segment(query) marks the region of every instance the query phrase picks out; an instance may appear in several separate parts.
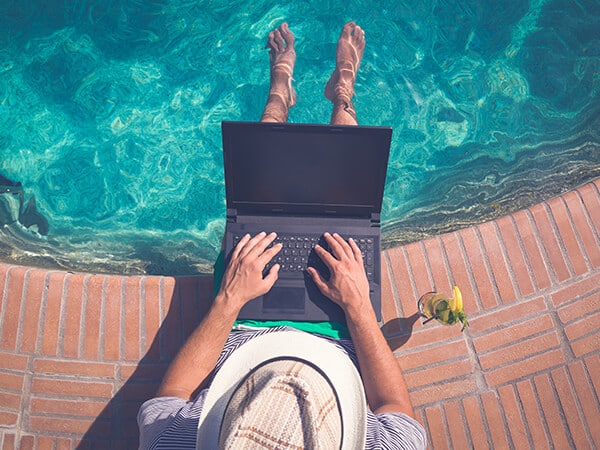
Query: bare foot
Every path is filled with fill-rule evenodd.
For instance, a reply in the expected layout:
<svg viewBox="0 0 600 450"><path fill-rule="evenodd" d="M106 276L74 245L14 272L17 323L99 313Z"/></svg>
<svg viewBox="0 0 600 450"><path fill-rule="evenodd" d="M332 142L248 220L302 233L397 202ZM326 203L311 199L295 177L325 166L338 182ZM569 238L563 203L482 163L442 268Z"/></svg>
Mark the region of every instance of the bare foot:
<svg viewBox="0 0 600 450"><path fill-rule="evenodd" d="M351 100L354 93L354 85L357 71L361 61L366 43L364 31L354 22L349 22L344 25L338 41L336 55L336 67L325 88L325 96L335 104L345 104L351 107Z"/></svg>
<svg viewBox="0 0 600 450"><path fill-rule="evenodd" d="M268 38L267 46L270 50L269 54L271 71L270 90L269 95L274 95L280 98L283 103L287 105L288 108L294 105L296 101L296 93L292 86L293 74L294 66L296 58L296 53L294 47L294 36L286 23L282 23L279 27L269 33Z"/></svg>

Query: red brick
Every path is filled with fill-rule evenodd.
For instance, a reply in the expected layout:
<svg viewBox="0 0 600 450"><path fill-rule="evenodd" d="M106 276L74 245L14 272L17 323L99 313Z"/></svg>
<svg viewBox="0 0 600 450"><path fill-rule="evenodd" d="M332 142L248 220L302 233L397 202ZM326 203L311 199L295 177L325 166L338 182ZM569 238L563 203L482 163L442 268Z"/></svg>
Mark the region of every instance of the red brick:
<svg viewBox="0 0 600 450"><path fill-rule="evenodd" d="M546 254L548 256L550 265L557 279L561 282L570 278L571 274L565 260L565 256L561 248L555 233L551 219L546 209L544 204L533 205L529 210L533 217L536 226L539 232L539 235Z"/></svg>
<svg viewBox="0 0 600 450"><path fill-rule="evenodd" d="M34 359L34 372L37 374L49 374L85 377L108 378L113 379L115 376L115 365L113 364L92 362L68 361L48 359Z"/></svg>
<svg viewBox="0 0 600 450"><path fill-rule="evenodd" d="M495 392L489 391L481 394L481 399L489 430L493 448L511 448L507 439L508 431L505 427L503 416L499 408L499 400L497 397Z"/></svg>
<svg viewBox="0 0 600 450"><path fill-rule="evenodd" d="M92 382L78 381L54 378L42 378L34 376L32 383L32 392L36 394L51 395L74 396L81 397L108 398L112 398L112 384L104 382Z"/></svg>
<svg viewBox="0 0 600 450"><path fill-rule="evenodd" d="M478 302L479 295L469 276L470 271L466 260L466 256L462 247L461 242L457 233L450 233L440 236L445 250L445 252L448 256L448 262L451 274L452 284L459 286L463 298L464 306L464 311L468 314L476 313L479 309Z"/></svg>
<svg viewBox="0 0 600 450"><path fill-rule="evenodd" d="M74 446L72 441L70 439L64 438L57 438L56 443L56 450L76 450L74 449L80 450L80 446Z"/></svg>
<svg viewBox="0 0 600 450"><path fill-rule="evenodd" d="M24 308L23 323L21 333L20 353L31 353L35 352L38 338L38 332L40 328L40 313L42 302L43 291L46 284L47 272L44 270L34 269L29 272L28 277L27 290L24 301L25 303Z"/></svg>
<svg viewBox="0 0 600 450"><path fill-rule="evenodd" d="M34 450L35 446L35 437L30 435L21 435L21 437L19 445L19 450Z"/></svg>
<svg viewBox="0 0 600 450"><path fill-rule="evenodd" d="M475 381L471 379L464 379L460 380L446 382L442 384L432 385L428 386L428 387L410 391L410 396L414 405L416 406L420 406L450 399L454 399L466 395L475 393L478 389Z"/></svg>
<svg viewBox="0 0 600 450"><path fill-rule="evenodd" d="M419 367L427 367L445 361L468 357L469 353L465 342L462 340L458 341L447 341L436 342L436 345L425 350L418 350L414 351L410 350L403 351L398 356L402 367L405 371Z"/></svg>
<svg viewBox="0 0 600 450"><path fill-rule="evenodd" d="M141 277L126 277L124 316L123 318L125 334L124 351L125 360L139 360L140 356L141 339L140 326L140 309Z"/></svg>
<svg viewBox="0 0 600 450"><path fill-rule="evenodd" d="M598 290L600 283L600 273L584 278L574 283L570 283L564 288L551 295L552 302L555 306L559 306L578 297L591 294ZM595 296L598 297L600 293Z"/></svg>
<svg viewBox="0 0 600 450"><path fill-rule="evenodd" d="M42 354L54 356L57 355L61 315L61 311L63 294L65 275L63 272L49 272L48 287L44 309L42 313L44 320L41 349Z"/></svg>
<svg viewBox="0 0 600 450"><path fill-rule="evenodd" d="M66 281L66 293L64 318L65 322L64 326L62 346L62 356L74 358L79 357L79 348L81 336L81 322L83 302L84 287L86 275L81 274L68 274Z"/></svg>
<svg viewBox="0 0 600 450"><path fill-rule="evenodd" d="M160 382L162 379L168 367L168 362L163 364L141 364L137 365L129 364L119 364L119 372L118 379L123 380L148 381L153 381Z"/></svg>
<svg viewBox="0 0 600 450"><path fill-rule="evenodd" d="M564 367L552 371L551 376L553 384L559 396L561 410L567 422L568 428L568 432L572 439L576 448L585 448L591 445L586 436L586 432L582 418L579 413L579 409L577 405L571 382Z"/></svg>
<svg viewBox="0 0 600 450"><path fill-rule="evenodd" d="M561 238L566 250L567 256L576 275L582 275L588 271L588 267L581 249L579 240L577 236L563 200L559 197L547 201L547 203L553 216Z"/></svg>
<svg viewBox="0 0 600 450"><path fill-rule="evenodd" d="M472 335L488 331L494 329L504 328L515 321L531 320L535 320L543 316L548 313L543 297L539 297L531 300L519 302L511 305L477 317L470 320L469 330Z"/></svg>
<svg viewBox="0 0 600 450"><path fill-rule="evenodd" d="M482 250L480 242L476 232L475 228L467 228L459 232L465 248L467 252L467 258L478 290L482 305L484 309L490 309L496 307L499 303L491 276L487 266L486 259Z"/></svg>
<svg viewBox="0 0 600 450"><path fill-rule="evenodd" d="M185 340L190 335L199 323L200 311L200 307L199 302L207 299L201 299L199 285L200 277L179 277L177 280L179 294L181 299L183 326L183 335ZM387 267L385 264L385 257L382 257L382 292L386 293L384 303L388 308L384 313L384 318L389 319L398 316L393 297L391 295L391 284ZM390 297L386 296L389 292Z"/></svg>
<svg viewBox="0 0 600 450"><path fill-rule="evenodd" d="M418 295L414 290L410 281L412 278L412 273L408 266L405 254L404 247L392 248L394 249L387 250L392 270L393 278L391 281L395 284L400 300L400 305L404 316L410 315L409 311L412 311L416 309L415 305L418 299Z"/></svg>
<svg viewBox="0 0 600 450"><path fill-rule="evenodd" d="M517 383L517 390L524 410L524 414L526 418L528 427L531 437L536 449L549 449L550 448L549 436L546 431L540 411L537 406L538 400L530 380L526 380L521 382Z"/></svg>
<svg viewBox="0 0 600 450"><path fill-rule="evenodd" d="M484 370L522 360L528 358L537 353L544 352L559 347L560 343L556 331L551 331L542 335L527 339L522 339L512 344L484 354L479 355L480 364Z"/></svg>
<svg viewBox="0 0 600 450"><path fill-rule="evenodd" d="M24 375L20 374L8 373L0 371L0 389L3 389L11 391L21 392L23 388Z"/></svg>
<svg viewBox="0 0 600 450"><path fill-rule="evenodd" d="M575 390L575 394L579 402L587 424L587 428L593 441L592 448L600 448L600 410L597 404L585 371L585 367L581 361L577 361L569 365L569 372L573 381L573 387Z"/></svg>
<svg viewBox="0 0 600 450"><path fill-rule="evenodd" d="M165 316L161 326L161 338L164 342L164 353L161 359L172 359L182 345L183 334L181 316L181 300L179 295L175 295L175 288L174 279L166 276L163 280L163 289L164 311Z"/></svg>
<svg viewBox="0 0 600 450"><path fill-rule="evenodd" d="M107 278L106 293L104 300L103 348L103 360L115 361L120 359L120 355L121 329L121 316L122 318L121 310L123 302L124 278L117 276L111 276Z"/></svg>
<svg viewBox="0 0 600 450"><path fill-rule="evenodd" d="M565 360L562 350L556 349L538 355L532 356L522 361L516 362L500 368L485 373L485 378L490 386L497 386L538 372L564 364Z"/></svg>
<svg viewBox="0 0 600 450"><path fill-rule="evenodd" d="M2 443L3 445L3 450L15 450L16 446L15 447L16 442L16 438L14 434L9 433L5 433L3 437Z"/></svg>
<svg viewBox="0 0 600 450"><path fill-rule="evenodd" d="M412 326L412 332L407 343L402 348L403 351L410 351L419 347L428 345L435 342L445 341L449 342L458 339L462 339L461 327L457 325L453 325L451 326L440 323L434 320L422 326L422 318L418 317L416 322ZM414 320L413 315L410 320ZM416 311L416 307L415 305L414 311Z"/></svg>
<svg viewBox="0 0 600 450"><path fill-rule="evenodd" d="M600 234L600 197L596 186L596 189L593 184L589 183L577 189L577 190L581 196L584 206L591 220L591 223L594 227L597 234Z"/></svg>
<svg viewBox="0 0 600 450"><path fill-rule="evenodd" d="M597 333L600 328L600 313L596 313L583 316L582 315L582 319L568 325L564 327L564 331L569 340L572 341L586 335L591 333L593 330ZM597 336L598 342L598 347L600 350L600 336Z"/></svg>
<svg viewBox="0 0 600 450"><path fill-rule="evenodd" d="M13 427L17 425L19 417L19 414L15 412L1 411L0 409L0 427Z"/></svg>
<svg viewBox="0 0 600 450"><path fill-rule="evenodd" d="M381 289L382 305L381 309L382 319L383 323L393 323L394 319L400 317L392 289L391 281L389 277L389 274L386 257L382 256L381 261L382 265L381 276ZM189 316L185 322L186 316L186 310L192 310L191 302L184 296L183 291L184 287L180 284L180 293L181 297L184 322L184 337L187 337L191 331L188 332L189 327L193 327L189 318Z"/></svg>
<svg viewBox="0 0 600 450"><path fill-rule="evenodd" d="M504 216L496 221L500 235L506 249L506 253L509 261L510 270L516 281L518 290L521 296L527 296L533 294L535 289L524 251L521 246L516 230L513 223L512 216Z"/></svg>
<svg viewBox="0 0 600 450"><path fill-rule="evenodd" d="M132 401L140 401L140 405L144 401L154 397L158 389L160 383L158 381L155 383L146 383L148 382L141 383L136 381L134 382L130 382L124 385L120 392L121 398Z"/></svg>
<svg viewBox="0 0 600 450"><path fill-rule="evenodd" d="M32 414L53 415L65 416L64 415L87 417L94 418L102 413L108 403L101 401L77 400L55 399L35 397L31 399L30 410Z"/></svg>
<svg viewBox="0 0 600 450"><path fill-rule="evenodd" d="M543 331L548 330L553 328L553 322L549 315L544 315L524 322L512 325L507 325L501 329L478 337L473 339L476 352L481 353L491 350L495 348L505 346L520 341L525 338Z"/></svg>
<svg viewBox="0 0 600 450"><path fill-rule="evenodd" d="M487 222L477 227L481 235L484 250L490 265L494 281L499 293L501 301L505 303L516 301L516 294L511 276L509 272L508 264L503 251L503 247L496 230L495 222ZM510 251L520 251L520 247L515 249L507 249Z"/></svg>
<svg viewBox="0 0 600 450"><path fill-rule="evenodd" d="M530 446L524 418L522 411L513 386L511 385L506 385L498 388L498 393L503 410L506 417L506 421L509 429L511 439L514 445L514 448L526 448Z"/></svg>
<svg viewBox="0 0 600 450"><path fill-rule="evenodd" d="M19 334L19 326L21 319L21 309L23 297L23 292L27 278L27 268L16 266L9 271L8 276L7 294L3 308L3 313L2 322L0 326L1 333L0 348L13 351L16 350L17 338Z"/></svg>
<svg viewBox="0 0 600 450"><path fill-rule="evenodd" d="M563 306L558 309L558 315L562 323L566 324L592 314L600 310L600 293L594 293L586 297L583 297Z"/></svg>
<svg viewBox="0 0 600 450"><path fill-rule="evenodd" d="M105 293L105 286L106 276L94 275L87 278L85 309L85 316L83 342L83 357L86 359L99 359L101 332L102 304Z"/></svg>
<svg viewBox="0 0 600 450"><path fill-rule="evenodd" d="M79 419L60 417L36 416L31 416L29 419L29 429L34 432L41 431L49 432L64 433L84 435L93 423L95 431L106 434L110 433L110 427L108 422L100 424L92 419Z"/></svg>
<svg viewBox="0 0 600 450"><path fill-rule="evenodd" d="M423 245L425 249L427 259L431 272L434 290L440 292L448 292L451 296L453 283L450 280L448 276L448 269L445 262L446 258L440 239L436 237L423 241Z"/></svg>
<svg viewBox="0 0 600 450"><path fill-rule="evenodd" d="M596 239L587 215L585 211L583 203L577 191L570 191L563 196L570 214L573 220L574 226L582 244L583 250L587 255L592 266L593 267L600 267L600 242Z"/></svg>
<svg viewBox="0 0 600 450"><path fill-rule="evenodd" d="M425 415L428 428L428 436L431 441L433 448L440 449L449 448L448 443L448 438L441 408L439 404L425 409Z"/></svg>
<svg viewBox="0 0 600 450"><path fill-rule="evenodd" d="M571 347L576 357L580 357L589 353L597 353L600 348L600 334L597 330L596 333L585 337L575 341L570 342Z"/></svg>
<svg viewBox="0 0 600 450"><path fill-rule="evenodd" d="M483 449L490 448L490 444L487 438L488 434L482 414L481 407L477 398L475 397L469 397L462 400L465 413L466 419L472 441L472 448L478 449Z"/></svg>
<svg viewBox="0 0 600 450"><path fill-rule="evenodd" d="M466 419L461 410L460 404L456 401L452 401L446 402L443 405L450 436L450 441L454 449L464 449L469 448L470 444L464 425L466 423Z"/></svg>
<svg viewBox="0 0 600 450"><path fill-rule="evenodd" d="M595 354L590 356L585 359L585 363L588 371L590 375L591 380L596 392L596 396L600 397L600 356L597 354Z"/></svg>
<svg viewBox="0 0 600 450"><path fill-rule="evenodd" d="M563 426L561 412L555 398L553 390L548 375L544 374L535 377L534 382L539 399L543 414L549 426L550 435L555 447L561 449L573 448L568 439L567 432Z"/></svg>
<svg viewBox="0 0 600 450"><path fill-rule="evenodd" d="M413 388L438 383L442 383L448 380L460 377L472 377L473 368L471 362L467 360L460 361L455 361L438 366L422 368L415 372L409 373L405 373L406 384L411 388Z"/></svg>
<svg viewBox="0 0 600 450"><path fill-rule="evenodd" d="M143 281L145 295L143 301L144 321L143 341L145 345L143 349L147 357L151 360L159 360L160 356L160 348L158 332L159 331L161 315L160 310L160 277L145 277Z"/></svg>
<svg viewBox="0 0 600 450"><path fill-rule="evenodd" d="M29 358L28 356L17 354L2 352L0 352L0 359L1 369L7 369L21 371L27 370Z"/></svg>
<svg viewBox="0 0 600 450"><path fill-rule="evenodd" d="M36 436L36 450L54 450L54 440L52 437L48 436Z"/></svg>
<svg viewBox="0 0 600 450"><path fill-rule="evenodd" d="M549 273L549 269L541 250L541 244L538 239L536 231L531 221L527 211L523 210L512 215L519 235L527 256L529 262L529 266L533 274L536 284L539 289L544 289L550 286L551 282Z"/></svg>
<svg viewBox="0 0 600 450"><path fill-rule="evenodd" d="M420 241L406 246L405 247L406 253L412 277L419 295L434 290L433 284L429 274L429 270L424 249Z"/></svg>
<svg viewBox="0 0 600 450"><path fill-rule="evenodd" d="M19 410L21 403L21 394L16 394L5 392L0 391L0 404L2 408L6 409Z"/></svg>

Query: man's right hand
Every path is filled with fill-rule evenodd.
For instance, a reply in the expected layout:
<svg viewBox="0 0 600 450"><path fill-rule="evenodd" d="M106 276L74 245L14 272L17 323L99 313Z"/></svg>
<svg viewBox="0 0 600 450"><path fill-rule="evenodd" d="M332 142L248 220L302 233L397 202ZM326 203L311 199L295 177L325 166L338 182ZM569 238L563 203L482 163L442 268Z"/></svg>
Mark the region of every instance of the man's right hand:
<svg viewBox="0 0 600 450"><path fill-rule="evenodd" d="M361 251L352 238L347 241L335 232L333 235L325 232L324 237L331 250L331 254L319 245L315 246L315 251L329 269L331 274L329 280L324 279L315 268L309 266L308 271L316 285L321 292L341 307L347 315L355 311L362 311L371 305L369 294L369 285L364 266Z"/></svg>

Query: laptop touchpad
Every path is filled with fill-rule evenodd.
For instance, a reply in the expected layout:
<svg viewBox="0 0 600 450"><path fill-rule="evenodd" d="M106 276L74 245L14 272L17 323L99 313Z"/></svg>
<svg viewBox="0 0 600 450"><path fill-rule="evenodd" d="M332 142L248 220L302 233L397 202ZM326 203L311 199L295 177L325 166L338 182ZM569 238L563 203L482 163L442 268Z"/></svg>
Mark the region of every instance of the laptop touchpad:
<svg viewBox="0 0 600 450"><path fill-rule="evenodd" d="M280 288L274 287L268 293L263 296L263 312L283 312L291 314L303 314L305 311L305 289L302 287L299 288L285 287Z"/></svg>

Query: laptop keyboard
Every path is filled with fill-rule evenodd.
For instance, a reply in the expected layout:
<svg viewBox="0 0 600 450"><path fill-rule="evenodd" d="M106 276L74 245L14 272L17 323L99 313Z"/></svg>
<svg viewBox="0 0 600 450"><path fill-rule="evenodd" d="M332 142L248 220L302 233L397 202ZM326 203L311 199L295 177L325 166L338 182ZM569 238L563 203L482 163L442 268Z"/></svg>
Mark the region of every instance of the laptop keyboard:
<svg viewBox="0 0 600 450"><path fill-rule="evenodd" d="M280 264L280 276L305 271L308 266L312 266L316 269L327 279L329 278L329 270L313 249L318 244L329 252L329 247L322 235L302 235L278 234L277 238L271 245L279 243L282 244L282 249L266 267L264 273L266 274L273 264ZM368 280L373 280L374 264L374 240L370 237L356 237L352 236L361 251ZM236 245L243 236L234 236L234 245Z"/></svg>

